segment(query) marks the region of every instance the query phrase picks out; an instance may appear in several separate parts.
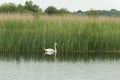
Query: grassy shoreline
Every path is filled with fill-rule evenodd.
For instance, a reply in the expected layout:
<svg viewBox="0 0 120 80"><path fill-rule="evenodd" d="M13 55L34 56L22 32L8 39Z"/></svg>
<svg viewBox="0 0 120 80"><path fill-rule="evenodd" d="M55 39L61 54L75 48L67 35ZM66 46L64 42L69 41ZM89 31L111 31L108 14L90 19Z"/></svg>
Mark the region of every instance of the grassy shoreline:
<svg viewBox="0 0 120 80"><path fill-rule="evenodd" d="M0 14L0 48L1 52L3 49L4 51L11 50L32 50L30 51L38 50L42 51L43 49L44 48L53 47L54 42L55 42L59 43L57 47L59 51L120 51L120 18L114 17L96 17L96 18L84 16L85 17L73 15L54 15L50 16L46 15L40 15L39 17L35 18L35 17L31 15L15 14Z"/></svg>

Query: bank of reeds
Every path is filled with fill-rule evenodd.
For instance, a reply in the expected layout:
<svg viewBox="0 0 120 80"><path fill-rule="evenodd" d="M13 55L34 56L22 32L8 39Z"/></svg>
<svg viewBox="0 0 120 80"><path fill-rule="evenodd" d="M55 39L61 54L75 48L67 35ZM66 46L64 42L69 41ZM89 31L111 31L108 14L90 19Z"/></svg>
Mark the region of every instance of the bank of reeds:
<svg viewBox="0 0 120 80"><path fill-rule="evenodd" d="M73 15L50 15L52 16L45 15L41 15L37 17L37 18L31 15L15 14L0 14L0 50L3 51L15 51L19 50L28 51L42 51L44 48L53 47L53 45L56 41L58 43L57 47L59 51L116 51L120 50L120 18L110 17L97 17L95 18L84 16L85 17ZM14 17L13 15L14 15L16 16Z"/></svg>

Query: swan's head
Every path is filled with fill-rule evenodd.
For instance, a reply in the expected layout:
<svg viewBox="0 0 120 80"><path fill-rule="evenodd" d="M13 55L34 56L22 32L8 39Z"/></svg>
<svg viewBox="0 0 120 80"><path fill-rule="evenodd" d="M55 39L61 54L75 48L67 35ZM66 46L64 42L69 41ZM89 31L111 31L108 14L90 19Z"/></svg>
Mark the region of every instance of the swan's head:
<svg viewBox="0 0 120 80"><path fill-rule="evenodd" d="M56 45L57 45L57 43L53 44Z"/></svg>

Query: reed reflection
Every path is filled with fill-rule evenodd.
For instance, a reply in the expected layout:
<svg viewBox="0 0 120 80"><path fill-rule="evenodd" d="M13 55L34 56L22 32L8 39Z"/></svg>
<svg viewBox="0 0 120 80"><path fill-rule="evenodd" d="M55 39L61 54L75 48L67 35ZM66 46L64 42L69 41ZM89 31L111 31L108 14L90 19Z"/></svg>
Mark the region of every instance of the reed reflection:
<svg viewBox="0 0 120 80"><path fill-rule="evenodd" d="M19 53L0 53L0 60L3 61L3 60L8 61L14 60L17 61L22 61L20 60L25 61L68 61L66 62L72 61L74 62L79 61L83 61L87 62L93 60L91 61L101 60L99 61L110 60L119 60L120 58L120 53L57 53L57 54L56 56L52 55L44 55L44 53L35 53L31 52L33 53L21 52Z"/></svg>

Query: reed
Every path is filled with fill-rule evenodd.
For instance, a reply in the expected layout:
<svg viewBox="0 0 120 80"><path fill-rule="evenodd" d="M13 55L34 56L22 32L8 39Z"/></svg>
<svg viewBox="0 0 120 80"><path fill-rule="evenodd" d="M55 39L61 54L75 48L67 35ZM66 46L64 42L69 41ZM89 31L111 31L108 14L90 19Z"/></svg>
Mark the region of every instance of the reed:
<svg viewBox="0 0 120 80"><path fill-rule="evenodd" d="M44 48L53 47L54 42L55 42L59 43L57 47L59 51L104 51L116 51L120 50L120 18L112 17L99 17L95 18L84 16L85 17L73 15L54 15L50 16L46 15L41 15L36 18L31 15L15 14L15 18L13 15L14 14L0 14L1 17L2 15L2 18L0 18L0 50L3 51L15 51L19 50L28 51L42 51L43 49Z"/></svg>

